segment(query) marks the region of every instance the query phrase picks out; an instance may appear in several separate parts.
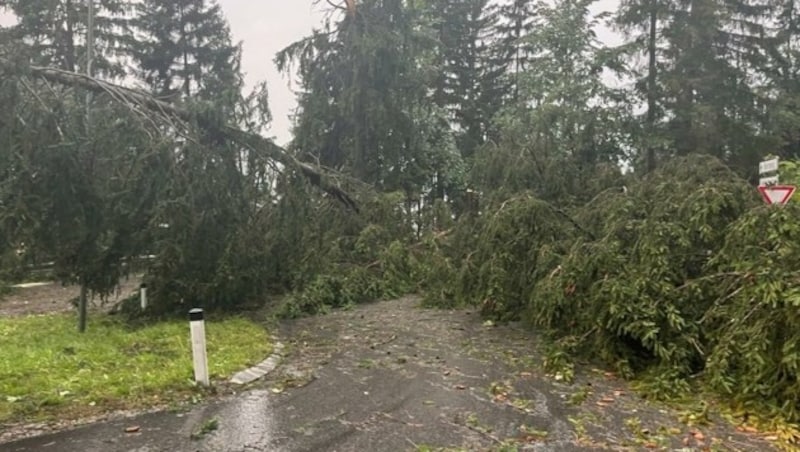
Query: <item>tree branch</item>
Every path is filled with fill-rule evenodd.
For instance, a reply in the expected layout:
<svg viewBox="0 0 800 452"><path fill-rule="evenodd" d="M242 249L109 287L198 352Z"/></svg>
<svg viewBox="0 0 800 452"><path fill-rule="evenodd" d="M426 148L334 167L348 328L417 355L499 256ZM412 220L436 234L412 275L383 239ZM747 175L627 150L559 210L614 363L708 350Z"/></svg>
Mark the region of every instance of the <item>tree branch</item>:
<svg viewBox="0 0 800 452"><path fill-rule="evenodd" d="M328 175L321 169L298 160L286 150L260 135L241 130L228 124L220 127L179 107L159 100L147 93L93 78L83 74L48 67L30 66L28 70L30 75L52 82L74 87L78 87L96 93L109 95L115 100L128 106L131 110L140 114L146 114L141 108L160 115L166 120L171 117L187 122L197 121L201 128L215 131L230 140L258 151L265 152L268 157L289 169L297 171L313 184L346 206L358 212L359 208L354 199L340 187L331 181ZM0 66L14 69L14 63L0 56Z"/></svg>

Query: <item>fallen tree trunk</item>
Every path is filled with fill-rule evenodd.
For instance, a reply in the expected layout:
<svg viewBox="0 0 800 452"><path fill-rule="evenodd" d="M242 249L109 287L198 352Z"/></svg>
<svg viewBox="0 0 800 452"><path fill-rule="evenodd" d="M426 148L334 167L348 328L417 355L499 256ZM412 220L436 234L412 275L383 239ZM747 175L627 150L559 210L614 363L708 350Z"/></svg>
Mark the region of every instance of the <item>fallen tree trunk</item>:
<svg viewBox="0 0 800 452"><path fill-rule="evenodd" d="M133 107L138 107L165 116L171 116L186 122L196 121L201 128L213 130L229 140L257 151L265 152L268 157L290 169L298 171L313 184L348 207L358 212L358 206L354 199L340 187L331 181L325 171L318 167L298 160L287 151L270 140L260 135L242 130L229 125L220 126L195 115L188 111L166 102L161 101L144 92L97 79L82 74L49 67L29 66L26 71L32 76L63 85L82 88L95 93L108 95L118 101ZM0 65L12 70L18 70L12 62L0 56Z"/></svg>

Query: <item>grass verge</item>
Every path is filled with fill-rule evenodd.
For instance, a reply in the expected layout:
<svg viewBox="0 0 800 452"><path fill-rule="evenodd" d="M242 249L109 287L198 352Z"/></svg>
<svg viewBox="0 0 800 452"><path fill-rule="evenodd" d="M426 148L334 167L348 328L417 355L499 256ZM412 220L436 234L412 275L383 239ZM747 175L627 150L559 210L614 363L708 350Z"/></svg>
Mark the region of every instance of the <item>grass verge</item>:
<svg viewBox="0 0 800 452"><path fill-rule="evenodd" d="M119 409L131 409L176 403L199 395L203 392L194 382L188 321L172 321L142 326L131 326L116 318L97 316L91 319L85 334L77 334L74 314L52 314L48 315L0 319L0 423L74 419ZM206 330L209 371L212 379L228 378L235 372L259 362L271 352L272 346L264 327L239 317L206 321Z"/></svg>

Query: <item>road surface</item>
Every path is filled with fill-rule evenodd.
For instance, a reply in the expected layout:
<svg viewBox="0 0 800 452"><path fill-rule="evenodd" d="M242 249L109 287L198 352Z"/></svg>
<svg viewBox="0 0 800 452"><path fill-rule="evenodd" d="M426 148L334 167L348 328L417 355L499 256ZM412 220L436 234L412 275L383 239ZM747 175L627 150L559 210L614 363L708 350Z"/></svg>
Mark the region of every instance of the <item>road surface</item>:
<svg viewBox="0 0 800 452"><path fill-rule="evenodd" d="M283 324L280 333L285 355L275 371L235 395L183 411L176 410L93 424L72 430L0 444L0 451L75 451L96 452L131 451L351 451L502 450L563 451L598 450L700 450L714 446L716 450L774 450L756 435L746 435L718 420L711 425L691 426L680 423L681 413L640 399L623 381L602 370L587 366L577 368L575 381L569 383L544 373L541 366L543 355L536 335L519 326L485 324L476 313L466 310L427 310L418 307L415 297L370 304Z"/></svg>

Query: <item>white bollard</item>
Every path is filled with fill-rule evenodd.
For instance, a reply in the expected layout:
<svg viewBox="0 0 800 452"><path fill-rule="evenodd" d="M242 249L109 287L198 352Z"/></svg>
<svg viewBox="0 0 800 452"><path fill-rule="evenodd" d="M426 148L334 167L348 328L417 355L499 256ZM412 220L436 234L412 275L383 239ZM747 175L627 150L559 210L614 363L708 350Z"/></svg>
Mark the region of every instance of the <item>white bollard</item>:
<svg viewBox="0 0 800 452"><path fill-rule="evenodd" d="M146 284L141 284L140 289L140 298L141 310L145 310L147 306L147 288Z"/></svg>
<svg viewBox="0 0 800 452"><path fill-rule="evenodd" d="M204 314L202 309L196 308L191 310L189 314L192 346L195 381L206 386L209 386L209 380L207 363L205 333L204 322Z"/></svg>

